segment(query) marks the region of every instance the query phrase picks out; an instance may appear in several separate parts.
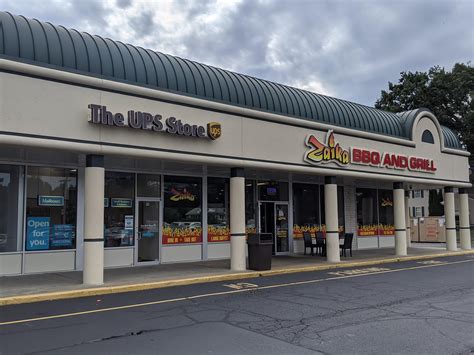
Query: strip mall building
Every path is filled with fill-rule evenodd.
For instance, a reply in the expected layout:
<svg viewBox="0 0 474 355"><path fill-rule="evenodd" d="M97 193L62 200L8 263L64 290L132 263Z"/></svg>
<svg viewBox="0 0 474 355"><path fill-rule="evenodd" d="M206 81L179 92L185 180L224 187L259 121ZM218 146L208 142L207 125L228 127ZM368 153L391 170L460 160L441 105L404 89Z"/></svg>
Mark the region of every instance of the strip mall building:
<svg viewBox="0 0 474 355"><path fill-rule="evenodd" d="M466 188L470 188L467 153L462 147L455 133L442 126L431 112L422 108L399 115L209 66L203 64L3 12L0 16L0 275L9 275L74 270L83 270L85 283L102 284L104 268L231 258L231 269L241 270L246 268L246 233L258 231L273 233L275 255L303 252L303 232L323 231L326 236L329 262L339 262L339 232L354 233L354 249L393 247L395 255L406 256L408 247L406 193L410 189L444 188L447 250L457 249L453 195L460 193L460 248L471 249Z"/></svg>

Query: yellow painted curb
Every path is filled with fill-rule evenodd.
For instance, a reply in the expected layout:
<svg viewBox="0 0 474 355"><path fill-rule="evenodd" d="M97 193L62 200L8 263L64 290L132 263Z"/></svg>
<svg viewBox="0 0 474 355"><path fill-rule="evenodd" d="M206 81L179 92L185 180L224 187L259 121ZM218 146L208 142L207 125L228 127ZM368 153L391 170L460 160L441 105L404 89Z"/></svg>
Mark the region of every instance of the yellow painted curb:
<svg viewBox="0 0 474 355"><path fill-rule="evenodd" d="M460 251L412 256L383 258L352 262L329 263L311 266L294 267L264 271L255 271L213 275L182 279L169 280L145 283L121 285L102 287L71 290L37 294L17 296L12 296L0 298L0 306L39 302L102 295L117 293L131 292L169 287L211 282L226 281L277 275L303 272L307 272L341 268L355 267L398 262L428 259L453 256L458 256L474 254L474 250Z"/></svg>

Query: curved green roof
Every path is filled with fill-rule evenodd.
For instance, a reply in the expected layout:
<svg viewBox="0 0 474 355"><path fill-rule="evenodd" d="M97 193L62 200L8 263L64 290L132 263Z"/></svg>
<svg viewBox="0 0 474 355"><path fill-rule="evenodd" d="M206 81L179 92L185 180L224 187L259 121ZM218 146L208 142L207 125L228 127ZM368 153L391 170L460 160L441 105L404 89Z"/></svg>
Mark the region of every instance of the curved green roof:
<svg viewBox="0 0 474 355"><path fill-rule="evenodd" d="M0 56L7 58L79 73L154 88L263 111L369 132L410 139L411 129L407 129L398 115L347 101L326 96L210 66L178 57L169 55L82 32L49 23L14 15L7 12L0 12ZM460 149L459 139L447 139L444 128L446 147Z"/></svg>

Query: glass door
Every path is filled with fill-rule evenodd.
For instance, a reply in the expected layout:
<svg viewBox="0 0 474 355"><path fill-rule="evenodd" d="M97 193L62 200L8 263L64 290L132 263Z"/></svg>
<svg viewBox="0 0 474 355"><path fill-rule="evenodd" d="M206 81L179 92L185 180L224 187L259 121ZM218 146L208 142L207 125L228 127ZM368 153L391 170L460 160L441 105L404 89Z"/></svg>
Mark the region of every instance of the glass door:
<svg viewBox="0 0 474 355"><path fill-rule="evenodd" d="M137 202L138 206L137 211L136 241L136 263L143 263L158 262L159 258L159 233L160 229L159 222L159 216L160 204L159 200L138 200Z"/></svg>
<svg viewBox="0 0 474 355"><path fill-rule="evenodd" d="M259 202L259 210L258 208L259 214L259 233L271 233L274 241L272 248L272 253L275 254L275 227L274 202Z"/></svg>
<svg viewBox="0 0 474 355"><path fill-rule="evenodd" d="M289 252L289 240L288 217L288 205L281 203L275 203L275 236L276 254L281 254Z"/></svg>

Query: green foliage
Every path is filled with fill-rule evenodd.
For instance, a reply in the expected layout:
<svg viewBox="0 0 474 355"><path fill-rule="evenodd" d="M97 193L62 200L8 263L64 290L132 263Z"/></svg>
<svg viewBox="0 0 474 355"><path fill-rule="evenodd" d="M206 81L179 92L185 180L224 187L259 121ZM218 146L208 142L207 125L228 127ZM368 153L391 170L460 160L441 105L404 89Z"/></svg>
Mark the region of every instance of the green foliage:
<svg viewBox="0 0 474 355"><path fill-rule="evenodd" d="M441 202L443 201L443 197L442 192L439 188L438 190L429 190L429 216L440 216L444 215L444 207Z"/></svg>
<svg viewBox="0 0 474 355"><path fill-rule="evenodd" d="M375 108L393 112L400 112L420 108L427 108L433 112L441 124L456 131L460 136L461 140L470 152L474 153L474 67L469 63L456 63L450 72L438 66L434 66L426 72L402 72L398 84L388 83L388 91L382 90L380 98L375 103Z"/></svg>

